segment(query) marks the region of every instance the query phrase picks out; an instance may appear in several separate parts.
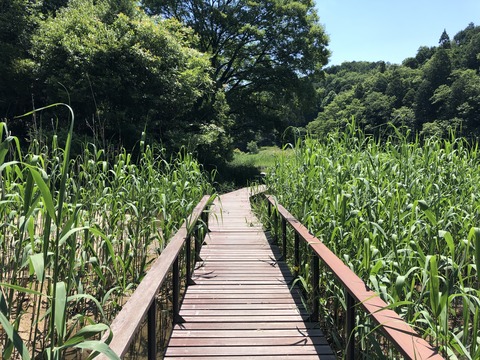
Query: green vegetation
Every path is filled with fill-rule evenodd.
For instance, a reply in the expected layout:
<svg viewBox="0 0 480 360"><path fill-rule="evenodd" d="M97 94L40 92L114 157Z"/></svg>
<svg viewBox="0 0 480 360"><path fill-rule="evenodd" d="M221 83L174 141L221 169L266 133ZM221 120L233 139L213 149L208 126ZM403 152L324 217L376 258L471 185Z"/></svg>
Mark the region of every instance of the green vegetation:
<svg viewBox="0 0 480 360"><path fill-rule="evenodd" d="M148 135L147 142L160 144L172 155L183 147L195 153L201 162L207 165L216 165L231 159L234 146L244 147L247 142L260 136L274 143L287 125L304 122L304 114L312 111L315 97L314 82L318 80L327 61L326 38L315 10L313 1L212 1L104 0L10 0L0 5L0 46L4 51L0 60L0 116L18 136L22 144L34 138L65 134L68 126L53 109L38 115L33 121L15 120L14 116L51 103L62 102L69 104L75 111L77 119L74 130L77 136L102 148L124 148L131 150L144 130Z"/></svg>
<svg viewBox="0 0 480 360"><path fill-rule="evenodd" d="M294 152L289 148L281 149L275 146L265 147L258 148L254 153L249 152L245 153L238 149L234 150L233 160L219 167L216 179L218 182L218 190L221 192L229 191L236 188L250 185L254 183L262 182L263 174L276 164L280 158L287 157Z"/></svg>
<svg viewBox="0 0 480 360"><path fill-rule="evenodd" d="M233 120L232 129L236 146L240 147L259 136L274 142L278 141L285 128L305 121L305 114L314 110L315 102L314 83L320 79L323 67L328 61L328 39L320 23L313 0L266 0L248 1L244 0L222 1L176 0L171 1L157 0L142 0L149 12L160 15L168 19L173 18L192 28L199 39L195 48L209 55L213 72L212 77L218 88L224 89Z"/></svg>
<svg viewBox="0 0 480 360"><path fill-rule="evenodd" d="M387 138L392 128L383 125L391 123L398 127L406 126L414 133L430 136L448 137L450 130L455 129L458 136L477 138L480 134L480 27L471 23L468 27L456 34L451 41L445 30L441 35L438 47L420 47L415 57L405 59L402 65L364 62L350 62L327 68L325 79L319 84L317 92L319 108L317 118L307 125L307 129L321 137L331 131L344 130L353 115L359 126L368 133Z"/></svg>
<svg viewBox="0 0 480 360"><path fill-rule="evenodd" d="M22 152L18 139L10 135L5 123L0 123L0 217L2 221L0 237L0 345L2 360L20 356L24 359L35 358L63 359L72 348L85 349L109 353L109 347L98 340L99 334L109 330L107 326L143 277L150 263L163 249L167 242L204 194L213 193L209 180L196 160L185 151L172 158L166 157L164 150L147 146L142 138L137 158L123 149L115 155L86 144L78 157L70 158L73 117L65 146L60 146L55 136L52 143L44 146L34 142L27 153Z"/></svg>
<svg viewBox="0 0 480 360"><path fill-rule="evenodd" d="M285 205L389 302L397 304L397 310L447 355L479 359L479 227L477 139L480 133L480 27L471 24L451 38L443 31L437 47L420 47L416 55L400 64L353 62L321 69L328 63L328 41L312 0L209 1L205 0L9 0L0 3L0 214L2 221L0 228L0 312L2 355L6 360L16 352L24 357L62 358L67 347L85 346L109 352L105 344L88 340L107 329L106 325L144 274L147 266L202 194L213 190L201 167L217 170L221 189L245 185L268 168L267 183ZM342 294L324 277L328 305L341 306ZM292 150L282 151L275 147L305 133L305 128L318 139L307 138ZM75 110L76 121L64 115L65 106L45 106L63 101ZM360 131L349 123L354 116ZM452 138L453 128L462 139ZM28 118L15 116L30 112Z"/></svg>
<svg viewBox="0 0 480 360"><path fill-rule="evenodd" d="M277 164L268 172L265 182L272 193L276 195L280 203L288 209L374 290L430 342L438 347L442 353L450 358L475 359L480 358L480 216L478 148L461 139L442 140L434 138L427 139L423 145L419 140L412 142L407 141L408 135L392 127L392 135L387 141L381 142L357 129L354 124L349 124L344 133L332 133L323 141L311 138L298 142L291 157L279 157ZM344 307L344 294L323 267L321 308L329 309L322 316L329 333L339 328L339 314ZM371 345L378 342L368 340L375 325L357 318L360 335L358 341L365 357L376 353ZM309 265L306 261L301 274L308 285ZM333 340L342 338L332 333Z"/></svg>
<svg viewBox="0 0 480 360"><path fill-rule="evenodd" d="M234 159L230 164L235 165L248 165L253 166L263 172L272 167L278 162L280 158L289 157L292 152L290 148L281 149L274 146L266 147L260 147L257 152L251 153L245 153L239 150L234 150Z"/></svg>

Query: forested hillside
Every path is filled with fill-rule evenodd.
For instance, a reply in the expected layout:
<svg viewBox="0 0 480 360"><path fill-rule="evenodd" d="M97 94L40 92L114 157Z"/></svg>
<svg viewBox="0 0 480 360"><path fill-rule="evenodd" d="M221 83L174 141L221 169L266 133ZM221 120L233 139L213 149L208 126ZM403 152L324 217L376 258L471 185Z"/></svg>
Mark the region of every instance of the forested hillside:
<svg viewBox="0 0 480 360"><path fill-rule="evenodd" d="M471 23L451 39L445 30L442 34L437 47L420 47L415 57L405 59L401 65L389 64L382 62L350 62L327 68L325 78L319 85L317 90L319 111L317 118L306 126L313 133L322 134L335 129L343 129L353 116L359 125L369 133L382 134L389 129L383 125L390 122L397 126L405 126L420 134L446 136L451 129L456 129L456 134L474 138L480 134L480 27Z"/></svg>
<svg viewBox="0 0 480 360"><path fill-rule="evenodd" d="M215 162L228 159L234 147L255 139L275 141L288 125L305 123L304 114L313 111L315 103L314 83L318 81L328 58L327 39L311 0L291 1L237 1L85 0L10 0L0 4L0 118L7 120L10 129L22 138L46 139L54 133L65 133L64 114L42 112L32 119L18 121L15 116L48 104L62 102L72 105L76 116L76 140L96 143L103 148L125 146L132 149L145 129L151 142L160 143L170 151L175 151L184 146L197 153L203 162Z"/></svg>

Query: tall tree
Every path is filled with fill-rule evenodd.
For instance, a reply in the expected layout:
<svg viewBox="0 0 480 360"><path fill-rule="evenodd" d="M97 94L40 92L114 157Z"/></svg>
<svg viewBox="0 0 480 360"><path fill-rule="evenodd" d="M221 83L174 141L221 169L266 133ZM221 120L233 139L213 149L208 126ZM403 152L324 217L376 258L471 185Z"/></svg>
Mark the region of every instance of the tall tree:
<svg viewBox="0 0 480 360"><path fill-rule="evenodd" d="M151 19L135 6L134 1L102 0L70 0L69 6L58 11L56 16L45 21L34 38L32 51L36 64L35 73L38 80L37 95L46 103L62 101L70 102L76 113L78 131L96 136L101 140L117 142L129 147L139 140L141 132L146 128L148 134L172 149L188 143L193 133L197 133L207 125L214 124L217 137L222 135L222 117L215 114L224 111L219 105L210 111L208 117L199 118L199 98L210 96L214 98L213 104L223 99L216 95L217 91L209 74L210 70L208 59L204 55L189 47L192 33L175 20ZM208 147L202 150L208 152Z"/></svg>
<svg viewBox="0 0 480 360"><path fill-rule="evenodd" d="M444 30L440 37L439 42L440 47L447 49L451 48L451 41L449 36L445 28Z"/></svg>
<svg viewBox="0 0 480 360"><path fill-rule="evenodd" d="M426 65L424 70L426 79L431 83L434 89L435 89L439 86L447 83L452 69L451 61L447 50L443 48L439 48L432 57Z"/></svg>
<svg viewBox="0 0 480 360"><path fill-rule="evenodd" d="M233 112L240 118L247 121L247 114L261 102L261 107L279 104L295 105L284 95L286 91L299 94L305 89L305 83L298 80L303 77L314 77L320 75L322 66L326 64L328 57L327 45L328 39L321 25L312 0L260 0L256 1L242 0L142 0L147 12L177 19L195 31L199 38L198 49L210 55L211 64L214 69L214 77L217 87L226 89L227 97ZM276 98L273 102L267 99Z"/></svg>
<svg viewBox="0 0 480 360"><path fill-rule="evenodd" d="M0 47L1 51L0 62L0 118L7 117L7 118L25 111L27 106L31 106L30 89L31 75L28 52L30 45L31 35L36 27L38 11L39 6L37 1L23 0L4 0L0 2Z"/></svg>

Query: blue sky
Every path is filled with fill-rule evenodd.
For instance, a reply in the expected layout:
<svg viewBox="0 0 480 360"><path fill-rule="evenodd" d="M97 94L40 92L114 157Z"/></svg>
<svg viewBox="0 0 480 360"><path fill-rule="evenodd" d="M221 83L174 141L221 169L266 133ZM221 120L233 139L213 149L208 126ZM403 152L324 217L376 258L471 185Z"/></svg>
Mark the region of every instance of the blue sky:
<svg viewBox="0 0 480 360"><path fill-rule="evenodd" d="M444 28L451 38L459 31L467 27L470 22L480 26L480 0L363 0L315 0L320 20L330 38L329 48L332 54L328 65L335 65L347 61L378 61L382 60L393 63L400 63L407 57L415 56L419 46L436 46Z"/></svg>

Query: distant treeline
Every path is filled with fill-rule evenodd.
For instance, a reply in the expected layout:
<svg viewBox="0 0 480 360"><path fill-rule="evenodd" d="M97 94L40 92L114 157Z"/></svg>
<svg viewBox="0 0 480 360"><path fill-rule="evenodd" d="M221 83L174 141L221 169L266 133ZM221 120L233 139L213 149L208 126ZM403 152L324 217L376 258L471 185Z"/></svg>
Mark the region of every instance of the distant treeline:
<svg viewBox="0 0 480 360"><path fill-rule="evenodd" d="M382 134L386 123L409 127L417 133L445 135L454 127L460 135L476 136L480 131L480 28L472 24L450 39L445 30L437 47L420 47L417 54L398 65L381 62L351 62L325 68L328 61L328 40L312 0L207 1L203 0L8 0L0 4L0 117L19 138L48 142L53 133L61 137L66 133L67 115L51 111L20 119L14 117L49 104L61 102L70 104L75 112L75 140L92 142L103 148L134 148L145 130L148 141L159 143L173 154L183 147L197 153L202 162L212 164L230 159L235 147L245 149L248 143L269 144L292 140L285 129L298 128L321 134L344 127L354 117L366 132Z"/></svg>
<svg viewBox="0 0 480 360"><path fill-rule="evenodd" d="M447 136L450 130L455 129L457 135L463 135L469 137L480 135L480 27L471 23L451 39L445 30L441 35L438 47L420 47L415 57L405 59L400 66L383 62L348 62L327 68L325 79L320 83L317 91L319 113L316 119L308 124L307 128L314 133L323 134L335 129L343 129L353 116L358 124L368 132L376 134L385 134L388 129L384 124L391 123L397 126L405 126L421 134L430 135Z"/></svg>

